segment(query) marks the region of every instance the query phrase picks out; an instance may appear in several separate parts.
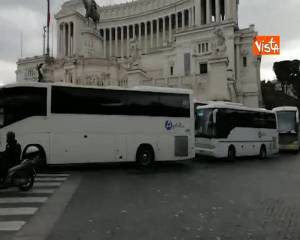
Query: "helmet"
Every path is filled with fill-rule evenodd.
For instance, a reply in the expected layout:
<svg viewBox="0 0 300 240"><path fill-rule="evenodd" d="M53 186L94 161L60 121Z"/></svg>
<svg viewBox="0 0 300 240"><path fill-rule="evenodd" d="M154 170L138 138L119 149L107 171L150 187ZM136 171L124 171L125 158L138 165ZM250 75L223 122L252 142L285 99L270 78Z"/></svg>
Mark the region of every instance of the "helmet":
<svg viewBox="0 0 300 240"><path fill-rule="evenodd" d="M23 155L23 158L30 158L34 157L39 154L40 151L38 147L36 146L30 146L27 148L26 149Z"/></svg>
<svg viewBox="0 0 300 240"><path fill-rule="evenodd" d="M38 147L34 146L29 146L26 150L26 154L29 154L38 153L39 151Z"/></svg>

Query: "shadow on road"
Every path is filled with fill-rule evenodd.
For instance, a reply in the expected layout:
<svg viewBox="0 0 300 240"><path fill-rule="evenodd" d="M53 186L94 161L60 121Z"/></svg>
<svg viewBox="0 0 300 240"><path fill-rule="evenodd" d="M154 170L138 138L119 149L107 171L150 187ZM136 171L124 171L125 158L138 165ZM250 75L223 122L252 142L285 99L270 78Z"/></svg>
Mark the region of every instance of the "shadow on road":
<svg viewBox="0 0 300 240"><path fill-rule="evenodd" d="M258 156L248 157L241 157L237 158L233 161L229 161L228 159L224 158L220 159L209 157L198 156L192 161L194 165L212 166L210 167L217 166L240 166L242 165L254 163L259 164L270 164L279 163L283 161L292 161L298 158L295 154L287 153L281 153L269 157L266 159L261 159L260 160Z"/></svg>
<svg viewBox="0 0 300 240"><path fill-rule="evenodd" d="M121 172L126 172L130 174L138 174L142 175L149 174L161 173L172 172L178 173L179 172L189 172L193 170L192 161L182 161L178 162L155 162L152 166L146 167L141 167L137 166L135 162L125 163L108 163L86 164L74 165L52 166L48 166L45 171L52 173L70 171L77 172L112 172L110 171L118 172L123 171Z"/></svg>
<svg viewBox="0 0 300 240"><path fill-rule="evenodd" d="M229 161L226 159L219 159L208 157L198 156L194 159L186 161L157 162L155 162L152 166L143 168L137 166L135 162L117 163L106 163L71 165L53 166L49 166L44 170L49 173L66 172L70 171L75 172L119 172L125 172L129 174L135 174L139 175L167 173L188 173L193 171L197 171L203 169L211 168L230 167L239 167L248 166L253 164L266 165L278 163L282 163L284 161L294 161L299 158L295 154L287 153L281 153L262 160L257 157L246 157L238 158L234 161Z"/></svg>

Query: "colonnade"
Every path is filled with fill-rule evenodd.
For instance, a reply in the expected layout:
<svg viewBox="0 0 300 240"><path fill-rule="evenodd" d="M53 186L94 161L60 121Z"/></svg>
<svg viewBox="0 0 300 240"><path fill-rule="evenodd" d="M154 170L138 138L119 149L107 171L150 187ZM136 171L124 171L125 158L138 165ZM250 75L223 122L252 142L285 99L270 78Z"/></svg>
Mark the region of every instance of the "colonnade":
<svg viewBox="0 0 300 240"><path fill-rule="evenodd" d="M63 22L65 23L61 23L59 27L59 32L58 37L59 35L57 47L58 49L58 54L60 57L71 56L74 54L75 39L74 35L75 36L74 32L75 30L74 23L72 22Z"/></svg>
<svg viewBox="0 0 300 240"><path fill-rule="evenodd" d="M172 41L173 43L173 37L176 32L184 31L186 29L195 26L199 26L223 21L229 18L231 0L201 0L195 1L195 5L185 9L177 10L173 13L149 20L146 20L141 22L116 26L101 28L100 33L104 40L104 57L118 57L122 58L130 56L130 45L133 41L141 51L142 54L146 54L153 49L157 49L169 46Z"/></svg>

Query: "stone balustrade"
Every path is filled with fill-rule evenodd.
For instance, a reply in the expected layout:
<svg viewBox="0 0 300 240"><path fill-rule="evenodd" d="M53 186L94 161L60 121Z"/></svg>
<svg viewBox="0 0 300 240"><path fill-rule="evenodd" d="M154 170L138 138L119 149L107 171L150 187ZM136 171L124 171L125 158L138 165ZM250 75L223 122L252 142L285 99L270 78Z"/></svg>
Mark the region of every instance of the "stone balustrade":
<svg viewBox="0 0 300 240"><path fill-rule="evenodd" d="M208 76L207 74L201 75L203 74L200 75L196 74L198 75L182 76L173 76L165 78L160 78L148 80L144 80L143 85L150 86L167 87L180 88L186 88L190 89L201 88L208 82Z"/></svg>

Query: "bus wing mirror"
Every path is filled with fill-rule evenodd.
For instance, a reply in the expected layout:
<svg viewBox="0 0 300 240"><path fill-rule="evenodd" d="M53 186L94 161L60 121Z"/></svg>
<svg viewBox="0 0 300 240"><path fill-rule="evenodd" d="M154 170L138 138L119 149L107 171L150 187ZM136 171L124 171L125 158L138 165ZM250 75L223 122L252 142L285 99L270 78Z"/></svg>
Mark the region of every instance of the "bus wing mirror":
<svg viewBox="0 0 300 240"><path fill-rule="evenodd" d="M215 124L217 120L217 117L218 109L215 109L213 112L213 123Z"/></svg>

